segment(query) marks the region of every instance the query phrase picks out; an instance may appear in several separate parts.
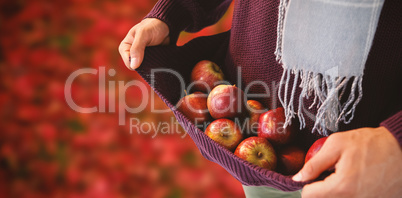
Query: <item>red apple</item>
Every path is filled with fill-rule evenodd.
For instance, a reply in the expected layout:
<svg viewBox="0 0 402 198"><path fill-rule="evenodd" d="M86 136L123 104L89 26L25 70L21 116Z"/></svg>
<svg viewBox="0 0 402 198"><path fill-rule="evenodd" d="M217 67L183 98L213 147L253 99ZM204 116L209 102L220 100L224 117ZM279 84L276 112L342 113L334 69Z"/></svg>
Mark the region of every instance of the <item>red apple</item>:
<svg viewBox="0 0 402 198"><path fill-rule="evenodd" d="M180 99L178 103L177 104L177 109L190 119L195 125L210 121L211 117L208 111L207 104L207 94L200 92L195 92L195 93L188 95L187 95Z"/></svg>
<svg viewBox="0 0 402 198"><path fill-rule="evenodd" d="M270 110L260 115L259 119L258 132L258 136L260 137L267 138L272 144L277 145L283 145L289 143L291 139L292 135L291 132L292 134L291 126L286 126L288 127L284 128L285 118L284 109L281 107L278 108L273 110Z"/></svg>
<svg viewBox="0 0 402 198"><path fill-rule="evenodd" d="M292 175L297 173L303 166L304 165L305 151L299 148L294 146L289 146L291 147L286 147L278 152L278 156L279 172L283 173L285 175Z"/></svg>
<svg viewBox="0 0 402 198"><path fill-rule="evenodd" d="M328 137L324 137L322 138L321 138L315 141L309 149L306 155L305 159L305 163L311 159L321 148L325 142Z"/></svg>
<svg viewBox="0 0 402 198"><path fill-rule="evenodd" d="M211 91L208 97L207 102L208 109L211 115L214 119L225 118L234 118L242 116L246 109L245 104L245 96L242 90L233 85L218 85Z"/></svg>
<svg viewBox="0 0 402 198"><path fill-rule="evenodd" d="M249 137L241 142L236 149L234 153L238 157L258 166L264 168L271 170L273 170L276 168L277 160L273 147L269 142L269 141L264 138L258 137Z"/></svg>
<svg viewBox="0 0 402 198"><path fill-rule="evenodd" d="M247 125L246 126L247 134L250 135L258 135L258 128L259 118L261 114L265 111L266 111L262 104L259 102L255 100L247 100L247 106L246 104L248 115L247 113L248 116L245 121Z"/></svg>
<svg viewBox="0 0 402 198"><path fill-rule="evenodd" d="M206 93L209 93L213 88L219 84L219 81L223 81L224 79L224 75L222 71L218 65L213 62L207 60L203 60L199 62L198 62L193 69L191 75L191 81L194 82L194 90L199 91Z"/></svg>
<svg viewBox="0 0 402 198"><path fill-rule="evenodd" d="M240 129L232 120L226 119L218 119L209 124L205 132L206 135L216 142L229 150L233 151L240 142L242 139L242 134Z"/></svg>

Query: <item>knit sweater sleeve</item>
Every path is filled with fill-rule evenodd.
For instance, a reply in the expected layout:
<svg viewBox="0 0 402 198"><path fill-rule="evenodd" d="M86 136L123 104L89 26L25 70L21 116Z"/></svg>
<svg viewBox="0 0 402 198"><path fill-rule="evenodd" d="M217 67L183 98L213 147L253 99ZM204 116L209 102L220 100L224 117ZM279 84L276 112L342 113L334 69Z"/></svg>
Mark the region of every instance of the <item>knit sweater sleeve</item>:
<svg viewBox="0 0 402 198"><path fill-rule="evenodd" d="M203 28L213 24L217 22L227 10L232 0L159 0L150 12L145 18L156 18L161 20L167 24L169 28L170 34L170 39L172 43L176 42L180 32L184 30L190 32L195 32L200 30Z"/></svg>
<svg viewBox="0 0 402 198"><path fill-rule="evenodd" d="M382 126L383 126L389 130L394 136L402 147L402 110L400 110L400 111L387 119L380 124Z"/></svg>

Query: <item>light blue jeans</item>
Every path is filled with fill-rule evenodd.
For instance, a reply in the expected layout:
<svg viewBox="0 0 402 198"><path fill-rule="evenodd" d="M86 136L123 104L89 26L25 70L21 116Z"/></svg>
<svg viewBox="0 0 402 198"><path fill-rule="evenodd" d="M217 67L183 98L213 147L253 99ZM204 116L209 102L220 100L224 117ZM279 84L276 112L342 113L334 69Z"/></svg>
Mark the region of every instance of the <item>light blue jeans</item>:
<svg viewBox="0 0 402 198"><path fill-rule="evenodd" d="M246 198L272 198L301 198L301 190L291 192L287 192L281 191L271 187L261 186L247 186L243 185L243 188Z"/></svg>

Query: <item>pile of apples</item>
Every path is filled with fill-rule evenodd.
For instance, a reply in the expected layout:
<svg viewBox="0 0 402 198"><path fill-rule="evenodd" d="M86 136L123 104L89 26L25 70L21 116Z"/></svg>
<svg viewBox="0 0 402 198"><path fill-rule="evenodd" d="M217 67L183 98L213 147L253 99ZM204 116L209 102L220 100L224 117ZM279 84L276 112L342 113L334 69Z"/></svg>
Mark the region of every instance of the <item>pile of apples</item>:
<svg viewBox="0 0 402 198"><path fill-rule="evenodd" d="M193 69L191 74L192 88L192 93L181 98L176 107L198 127L205 131L206 135L213 140L236 155L236 156L260 167L279 172L285 175L291 175L297 173L310 158L316 154L324 142L326 138L319 139L312 145L307 153L302 149L291 144L295 131L291 126L284 127L285 119L284 109L281 107L272 110L268 110L259 102L255 100L248 100L242 90L233 85L227 84L223 84L225 77L222 71L218 65L208 60L204 60L197 63Z"/></svg>

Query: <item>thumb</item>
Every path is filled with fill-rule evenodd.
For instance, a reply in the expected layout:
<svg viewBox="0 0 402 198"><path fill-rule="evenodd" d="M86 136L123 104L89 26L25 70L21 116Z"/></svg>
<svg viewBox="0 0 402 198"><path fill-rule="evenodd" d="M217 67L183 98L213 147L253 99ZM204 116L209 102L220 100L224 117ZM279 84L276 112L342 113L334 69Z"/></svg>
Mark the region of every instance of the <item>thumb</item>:
<svg viewBox="0 0 402 198"><path fill-rule="evenodd" d="M149 38L140 32L136 34L130 50L130 67L131 69L135 69L139 67L143 60L145 48L149 42Z"/></svg>
<svg viewBox="0 0 402 198"><path fill-rule="evenodd" d="M322 147L317 153L317 154L308 161L303 167L292 179L295 181L309 181L315 179L323 172L329 169L334 166L337 162L341 154L341 146L339 143L335 143L332 138L328 138L327 140Z"/></svg>

